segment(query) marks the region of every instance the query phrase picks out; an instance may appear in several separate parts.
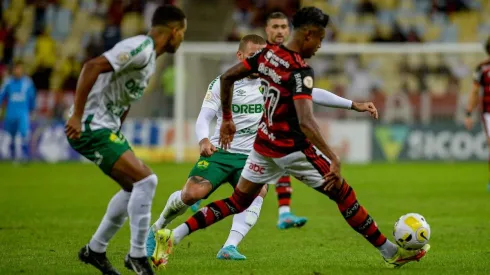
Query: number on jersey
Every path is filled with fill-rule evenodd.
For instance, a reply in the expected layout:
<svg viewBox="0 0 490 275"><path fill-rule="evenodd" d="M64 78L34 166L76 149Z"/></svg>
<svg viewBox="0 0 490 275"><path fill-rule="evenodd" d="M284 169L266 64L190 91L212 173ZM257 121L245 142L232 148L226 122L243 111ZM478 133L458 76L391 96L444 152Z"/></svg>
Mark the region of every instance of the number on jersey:
<svg viewBox="0 0 490 275"><path fill-rule="evenodd" d="M280 91L274 87L271 87L269 82L262 80L262 83L264 99L265 103L264 104L264 111L268 122L268 126L272 126L273 124L273 116L276 109L277 108L280 96Z"/></svg>

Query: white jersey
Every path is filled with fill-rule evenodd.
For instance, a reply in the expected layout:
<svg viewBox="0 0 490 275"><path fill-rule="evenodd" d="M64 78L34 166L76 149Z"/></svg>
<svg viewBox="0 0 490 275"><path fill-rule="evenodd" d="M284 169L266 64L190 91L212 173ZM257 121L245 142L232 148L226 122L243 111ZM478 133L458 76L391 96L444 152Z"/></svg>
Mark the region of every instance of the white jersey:
<svg viewBox="0 0 490 275"><path fill-rule="evenodd" d="M261 92L261 86L260 79L252 79L247 78L234 82L234 88L232 102L232 110L233 120L236 127L236 131L231 147L228 151L232 153L249 154L252 149L259 123L261 119L263 111L263 96ZM220 82L219 77L210 83L202 107L210 108L217 112L217 122L215 132L210 141L214 146L218 147L219 133L222 121L222 111L220 97Z"/></svg>
<svg viewBox="0 0 490 275"><path fill-rule="evenodd" d="M110 50L102 54L111 64L113 71L99 75L93 87L88 96L83 115L82 122L82 130L85 131L88 129L93 130L104 128L116 131L120 129L121 123L120 119L124 112L127 111L131 103L141 98L152 74L154 74L156 54L153 41L150 37L144 35L140 35L123 40L118 43ZM70 116L73 111L73 105L70 112Z"/></svg>

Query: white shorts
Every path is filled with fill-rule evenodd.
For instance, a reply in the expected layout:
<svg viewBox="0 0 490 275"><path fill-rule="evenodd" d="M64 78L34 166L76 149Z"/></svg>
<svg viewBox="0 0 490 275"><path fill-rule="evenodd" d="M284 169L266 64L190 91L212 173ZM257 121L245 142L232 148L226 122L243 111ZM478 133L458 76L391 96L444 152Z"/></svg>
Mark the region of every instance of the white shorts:
<svg viewBox="0 0 490 275"><path fill-rule="evenodd" d="M483 113L482 116L483 124L487 138L490 138L490 113Z"/></svg>
<svg viewBox="0 0 490 275"><path fill-rule="evenodd" d="M312 145L304 150L295 152L280 158L272 158L263 156L252 149L241 175L246 179L252 182L260 184L266 183L275 184L281 176L286 173L294 177L309 186L315 188L321 186L324 182L323 178L330 170L330 160L315 147Z"/></svg>

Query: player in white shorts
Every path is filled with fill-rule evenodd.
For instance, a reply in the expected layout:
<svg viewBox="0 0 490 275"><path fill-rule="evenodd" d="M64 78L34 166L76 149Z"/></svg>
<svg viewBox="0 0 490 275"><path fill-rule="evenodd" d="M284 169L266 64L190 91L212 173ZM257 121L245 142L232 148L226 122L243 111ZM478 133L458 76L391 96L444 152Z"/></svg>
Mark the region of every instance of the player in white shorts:
<svg viewBox="0 0 490 275"><path fill-rule="evenodd" d="M149 230L147 245L148 256L153 257L155 266L166 265L165 259L158 257L159 251L155 249L159 236L156 232L165 227L178 216L184 213L186 209L196 201L207 197L224 183L229 182L232 186L236 185L251 151L262 115L264 102L262 92L261 79L253 76L235 82L233 88L232 111L237 131L235 138L227 152L218 147L219 137L219 130L222 120L222 114L220 98L220 85L218 77L210 84L196 123L196 133L200 145L201 156L194 166L189 175L187 182L182 189L171 194L164 209L159 218ZM217 255L217 259L245 260L245 256L238 252L237 246L257 221L267 189L265 186L249 208L244 212L234 216L232 228L227 241ZM342 98L322 89L314 89L313 94L314 102L325 106L350 109L362 112L367 111L375 114L376 110L372 103L357 103ZM242 61L266 45L265 39L257 35L247 35L242 38L237 54L238 59ZM216 116L218 119L215 133L209 138L209 124ZM162 262L155 260L160 258Z"/></svg>

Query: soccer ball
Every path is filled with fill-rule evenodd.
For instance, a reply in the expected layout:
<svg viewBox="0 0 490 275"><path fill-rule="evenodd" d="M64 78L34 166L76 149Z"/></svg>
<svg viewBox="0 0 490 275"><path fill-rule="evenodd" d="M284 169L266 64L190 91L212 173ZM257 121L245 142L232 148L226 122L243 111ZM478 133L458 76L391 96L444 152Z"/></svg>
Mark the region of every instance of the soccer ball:
<svg viewBox="0 0 490 275"><path fill-rule="evenodd" d="M396 241L399 246L408 250L414 250L419 249L429 242L430 236L430 226L422 215L415 213L408 213L408 214L401 216L395 224L393 234Z"/></svg>

